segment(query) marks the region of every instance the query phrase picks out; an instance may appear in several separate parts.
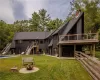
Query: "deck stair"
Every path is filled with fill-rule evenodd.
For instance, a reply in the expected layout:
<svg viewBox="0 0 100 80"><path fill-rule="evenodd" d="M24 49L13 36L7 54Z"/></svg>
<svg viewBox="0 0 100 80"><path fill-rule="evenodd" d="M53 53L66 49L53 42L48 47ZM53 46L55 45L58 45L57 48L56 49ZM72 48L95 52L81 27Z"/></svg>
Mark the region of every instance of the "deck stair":
<svg viewBox="0 0 100 80"><path fill-rule="evenodd" d="M28 46L25 52L26 55L29 55L32 49L35 45L34 46L34 42L29 46Z"/></svg>
<svg viewBox="0 0 100 80"><path fill-rule="evenodd" d="M5 48L1 51L1 55L2 54L4 55L8 53L11 47L11 43L8 43Z"/></svg>
<svg viewBox="0 0 100 80"><path fill-rule="evenodd" d="M82 64L90 74L92 76L93 80L100 80L100 62L97 58L89 56L90 55L87 55L84 53L77 51L76 50L75 57L76 59L82 63Z"/></svg>

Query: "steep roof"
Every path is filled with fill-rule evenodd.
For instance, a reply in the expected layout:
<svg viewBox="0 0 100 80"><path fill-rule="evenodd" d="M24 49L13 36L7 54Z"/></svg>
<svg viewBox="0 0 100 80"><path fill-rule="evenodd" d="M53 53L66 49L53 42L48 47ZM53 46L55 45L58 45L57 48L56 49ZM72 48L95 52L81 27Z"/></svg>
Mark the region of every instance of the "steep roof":
<svg viewBox="0 0 100 80"><path fill-rule="evenodd" d="M51 32L46 38L50 37L55 31L55 30Z"/></svg>
<svg viewBox="0 0 100 80"><path fill-rule="evenodd" d="M64 30L62 34L60 35L64 35L68 34L68 33L74 26L78 21L84 14L82 11L77 18L72 18L74 19L70 20L67 26ZM61 37L61 39L65 38L63 37L65 36Z"/></svg>
<svg viewBox="0 0 100 80"><path fill-rule="evenodd" d="M52 35L55 35L56 34L67 25L69 21L67 22L66 22L56 30L55 31Z"/></svg>
<svg viewBox="0 0 100 80"><path fill-rule="evenodd" d="M67 24L67 26L64 30L62 34L63 36L63 34L67 34L78 21L82 16L83 15L85 14L82 12L81 12L77 18L74 18L68 22L70 23Z"/></svg>
<svg viewBox="0 0 100 80"><path fill-rule="evenodd" d="M15 40L23 40L36 39L45 39L49 34L49 32L19 32L15 34L14 39Z"/></svg>
<svg viewBox="0 0 100 80"><path fill-rule="evenodd" d="M82 11L77 18L74 18L67 22L66 22L55 31L52 35L54 35L58 33L61 29L65 28L63 34L67 31L68 32L75 24L80 18L84 13Z"/></svg>
<svg viewBox="0 0 100 80"><path fill-rule="evenodd" d="M56 34L68 24L68 22L65 23L57 29L50 33L47 37L47 38L51 36Z"/></svg>

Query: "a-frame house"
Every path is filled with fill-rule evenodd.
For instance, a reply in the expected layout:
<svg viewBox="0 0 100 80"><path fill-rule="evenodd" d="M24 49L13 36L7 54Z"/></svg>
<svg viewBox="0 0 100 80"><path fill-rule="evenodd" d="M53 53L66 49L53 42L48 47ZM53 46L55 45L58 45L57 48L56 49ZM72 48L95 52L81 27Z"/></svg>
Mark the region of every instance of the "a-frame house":
<svg viewBox="0 0 100 80"><path fill-rule="evenodd" d="M84 12L78 11L77 11L75 16L69 21L64 24L56 30L51 33L47 32L19 32L15 34L13 41L12 47L11 49L13 53L19 54L23 52L27 53L28 49L30 50L30 53L34 54L41 53L45 53L51 55L56 55L60 57L73 57L75 56L75 52L78 51L82 51L82 49L84 45L88 45L90 48L90 52L94 57L95 53L95 45L98 41L98 34L96 33L84 33ZM14 47L13 45L14 43Z"/></svg>
<svg viewBox="0 0 100 80"><path fill-rule="evenodd" d="M64 24L51 34L48 38L51 37L50 40L51 40L48 47L49 51L49 54L52 55L56 55L56 54L60 57L74 57L75 55L75 51L82 51L83 46L85 45L89 45L90 47L90 51L93 55L93 52L95 55L95 43L99 42L98 41L98 34L92 33L85 34L84 31L84 12L79 12L81 11L77 12L77 15L69 21Z"/></svg>

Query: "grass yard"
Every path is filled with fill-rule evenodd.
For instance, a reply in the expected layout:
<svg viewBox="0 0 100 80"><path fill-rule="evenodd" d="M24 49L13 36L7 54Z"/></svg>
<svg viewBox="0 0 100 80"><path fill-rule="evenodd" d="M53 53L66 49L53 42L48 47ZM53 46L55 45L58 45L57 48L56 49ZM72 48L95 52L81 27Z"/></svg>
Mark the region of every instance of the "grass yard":
<svg viewBox="0 0 100 80"><path fill-rule="evenodd" d="M40 55L34 55L35 66L39 68L40 70L34 73L27 74L23 74L16 72L10 72L10 68L16 65L18 68L18 69L22 68L22 56L14 58L0 59L0 80L92 80L92 79L87 72L77 60L67 60L57 59L52 57Z"/></svg>
<svg viewBox="0 0 100 80"><path fill-rule="evenodd" d="M100 61L100 51L96 51L96 57L99 58Z"/></svg>

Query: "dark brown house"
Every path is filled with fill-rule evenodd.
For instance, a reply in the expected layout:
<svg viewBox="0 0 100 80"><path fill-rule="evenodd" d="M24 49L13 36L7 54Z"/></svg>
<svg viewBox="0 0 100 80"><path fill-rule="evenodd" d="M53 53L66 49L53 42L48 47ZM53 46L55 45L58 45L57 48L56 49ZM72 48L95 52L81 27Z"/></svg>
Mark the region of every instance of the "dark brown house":
<svg viewBox="0 0 100 80"><path fill-rule="evenodd" d="M31 53L34 54L38 52L45 52L46 54L53 55L57 55L61 57L61 56L66 57L74 57L75 53L75 51L82 51L82 47L85 45L89 45L90 47L90 51L94 53L95 49L95 43L99 42L98 41L98 35L94 33L90 33L86 34L84 32L84 14L83 12L79 12L77 16L76 16L72 19L64 24L56 30L55 31L51 33L47 32L20 32L15 34L13 41L14 47L12 47L12 49L15 53L19 54L17 53L25 52L28 46L29 46L34 42L38 45L36 46L35 44L33 48L32 46Z"/></svg>

